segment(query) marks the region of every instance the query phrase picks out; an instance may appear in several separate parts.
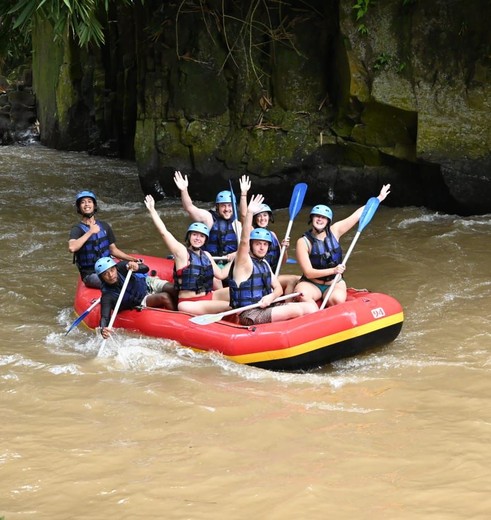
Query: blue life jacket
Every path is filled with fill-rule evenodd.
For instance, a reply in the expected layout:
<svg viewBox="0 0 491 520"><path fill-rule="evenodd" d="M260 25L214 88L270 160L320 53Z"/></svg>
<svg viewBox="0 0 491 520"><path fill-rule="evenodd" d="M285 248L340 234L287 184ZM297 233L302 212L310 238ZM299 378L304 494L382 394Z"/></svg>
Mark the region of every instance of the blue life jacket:
<svg viewBox="0 0 491 520"><path fill-rule="evenodd" d="M74 259L77 265L80 270L88 270L94 272L94 266L97 260L102 257L106 257L110 256L109 241L107 234L100 221L95 221L99 225L100 231L95 235L93 234L81 248L74 255ZM84 234L91 228L85 224L81 222L77 225L83 230Z"/></svg>
<svg viewBox="0 0 491 520"><path fill-rule="evenodd" d="M208 256L202 251L196 252L189 248L188 250L189 258L189 265L182 269L178 277L174 264L174 286L178 291L185 290L195 291L198 294L202 292L206 294L212 291L213 287L213 280L214 276L212 264Z"/></svg>
<svg viewBox="0 0 491 520"><path fill-rule="evenodd" d="M147 286L145 276L132 274L129 281L121 303L121 309L131 309L140 305L142 301L147 294ZM112 293L116 298L119 297L120 293L126 277L118 271L118 283L111 285L102 281L102 288L101 286L102 293Z"/></svg>
<svg viewBox="0 0 491 520"><path fill-rule="evenodd" d="M279 261L281 247L279 242L276 236L271 232L272 242L268 248L268 252L265 258L272 268L273 272L275 272Z"/></svg>
<svg viewBox="0 0 491 520"><path fill-rule="evenodd" d="M233 277L229 277L230 305L233 309L256 303L264 296L272 292L271 281L271 268L265 259L258 259L252 256L251 257L253 264L253 271L250 277L238 286ZM232 265L231 272L234 267Z"/></svg>
<svg viewBox="0 0 491 520"><path fill-rule="evenodd" d="M214 223L210 230L209 238L206 243L203 249L207 251L213 256L223 256L233 252L237 251L238 245L237 237L232 225L233 219L227 220L223 219L216 211L210 210Z"/></svg>
<svg viewBox="0 0 491 520"><path fill-rule="evenodd" d="M302 235L307 238L312 245L309 257L313 268L318 269L325 269L334 267L342 262L342 250L337 240L329 230L324 240L321 240L314 237L310 230ZM331 276L319 277L320 280L328 281L333 279L336 276L332 275Z"/></svg>

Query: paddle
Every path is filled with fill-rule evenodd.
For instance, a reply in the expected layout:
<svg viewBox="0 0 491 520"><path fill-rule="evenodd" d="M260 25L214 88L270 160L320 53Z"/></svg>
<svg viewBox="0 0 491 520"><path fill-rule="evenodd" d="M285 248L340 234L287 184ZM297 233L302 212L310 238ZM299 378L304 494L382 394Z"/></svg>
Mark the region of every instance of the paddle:
<svg viewBox="0 0 491 520"><path fill-rule="evenodd" d="M229 184L231 195L233 213L233 217L234 219L232 223L233 228L235 233L237 237L237 241L240 242L241 233L242 229L242 226L238 218L236 198L233 190L232 183L231 179L229 179Z"/></svg>
<svg viewBox="0 0 491 520"><path fill-rule="evenodd" d="M302 206L307 188L307 184L303 183L300 183L295 185L292 195L289 207L289 221L285 236L285 239L288 239L290 234L293 223L293 221L299 212ZM279 258L275 273L277 277L281 268L283 258L286 248L284 245L281 249Z"/></svg>
<svg viewBox="0 0 491 520"><path fill-rule="evenodd" d="M222 313L201 315L190 318L189 322L190 321L196 324L203 325L214 323L220 321L223 317L234 314L238 313L258 307L260 307L260 303L253 304L223 312ZM276 298L272 303L275 303L291 298L301 295L301 293L293 293Z"/></svg>
<svg viewBox="0 0 491 520"><path fill-rule="evenodd" d="M357 232L342 262L345 266L361 233L371 220L378 207L380 202L377 197L372 197L367 202L360 218ZM330 286L328 291L325 296L319 310L321 310L325 308L337 282L341 279L342 275L337 274Z"/></svg>
<svg viewBox="0 0 491 520"><path fill-rule="evenodd" d="M120 293L111 317L111 318L107 328L112 329L115 320L118 312L128 284L132 274L132 270L128 268L128 272L125 279ZM103 339L102 343L99 349L97 356L100 356L104 349L107 340Z"/></svg>
<svg viewBox="0 0 491 520"><path fill-rule="evenodd" d="M92 300L93 301L91 305L75 320L67 330L65 334L65 336L74 328L78 326L87 315L100 303L100 298Z"/></svg>

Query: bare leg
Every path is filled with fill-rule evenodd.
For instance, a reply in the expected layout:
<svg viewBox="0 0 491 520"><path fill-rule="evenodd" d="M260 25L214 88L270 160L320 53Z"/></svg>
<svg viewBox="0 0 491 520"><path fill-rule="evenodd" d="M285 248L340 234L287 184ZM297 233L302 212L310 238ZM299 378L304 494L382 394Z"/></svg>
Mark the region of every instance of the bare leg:
<svg viewBox="0 0 491 520"><path fill-rule="evenodd" d="M147 296L146 301L146 305L149 307L155 307L164 308L168 310L177 310L173 297L166 292L158 293L152 294Z"/></svg>
<svg viewBox="0 0 491 520"><path fill-rule="evenodd" d="M336 285L331 294L328 302L328 306L336 305L345 302L347 297L347 288L346 284L344 280L340 280Z"/></svg>
<svg viewBox="0 0 491 520"><path fill-rule="evenodd" d="M298 299L298 301L303 302L316 302L322 298L322 294L319 288L313 284L309 282L304 282L304 281L297 284L294 289L294 292L300 292L303 294Z"/></svg>
<svg viewBox="0 0 491 520"><path fill-rule="evenodd" d="M293 302L278 306L272 308L272 322L287 320L298 317L313 313L318 311L318 307L316 303L312 301L307 302Z"/></svg>
<svg viewBox="0 0 491 520"><path fill-rule="evenodd" d="M178 307L179 311L187 312L189 313L198 315L210 313L218 313L223 312L230 309L229 302L224 300L206 300L202 301L184 301L179 303Z"/></svg>
<svg viewBox="0 0 491 520"><path fill-rule="evenodd" d="M296 275L279 275L278 279L283 289L283 293L286 294L291 294L296 291L294 291L295 287L298 283L300 279L300 276Z"/></svg>

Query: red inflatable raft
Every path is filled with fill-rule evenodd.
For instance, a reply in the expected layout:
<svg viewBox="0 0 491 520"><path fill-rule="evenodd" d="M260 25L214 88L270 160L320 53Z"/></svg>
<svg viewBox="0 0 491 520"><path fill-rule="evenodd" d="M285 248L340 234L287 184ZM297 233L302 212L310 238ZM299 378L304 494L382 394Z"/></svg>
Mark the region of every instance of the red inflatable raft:
<svg viewBox="0 0 491 520"><path fill-rule="evenodd" d="M245 327L225 320L205 325L196 324L190 321L191 315L181 312L150 308L120 312L114 323L114 328L122 328L149 336L173 340L184 346L199 351L216 351L233 361L266 369L282 371L300 371L318 368L336 360L354 355L392 342L400 333L404 319L402 307L397 300L385 294L349 289L347 301L343 304L327 308L314 314L286 321ZM80 316L100 295L100 291L85 287L79 280L74 305L75 312ZM163 279L171 280L173 261L147 256L143 256L143 261ZM84 319L85 324L92 329L98 327L100 318L100 306L98 305Z"/></svg>

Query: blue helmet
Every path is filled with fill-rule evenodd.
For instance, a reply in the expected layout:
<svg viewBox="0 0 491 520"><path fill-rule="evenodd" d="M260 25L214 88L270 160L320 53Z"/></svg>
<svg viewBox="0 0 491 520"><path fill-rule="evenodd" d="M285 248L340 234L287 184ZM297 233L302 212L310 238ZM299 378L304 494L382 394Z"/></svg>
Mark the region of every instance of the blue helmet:
<svg viewBox="0 0 491 520"><path fill-rule="evenodd" d="M312 208L312 209L310 213L310 216L314 215L319 215L327 218L331 220L332 222L333 213L332 211L328 206L324 205L317 205Z"/></svg>
<svg viewBox="0 0 491 520"><path fill-rule="evenodd" d="M89 197L90 199L91 197L94 202L94 204L97 204L97 200L95 195L94 193L86 190L82 191L77 194L75 203L78 208L79 202L82 198L84 198Z"/></svg>
<svg viewBox="0 0 491 520"><path fill-rule="evenodd" d="M250 240L261 240L269 242L271 245L272 241L272 236L269 230L262 228L256 228L251 231L250 236Z"/></svg>
<svg viewBox="0 0 491 520"><path fill-rule="evenodd" d="M207 240L209 237L209 229L204 223L198 222L193 222L188 228L187 232L186 233L186 240L190 232L197 232L202 234L206 236Z"/></svg>
<svg viewBox="0 0 491 520"><path fill-rule="evenodd" d="M100 258L96 261L94 269L95 269L95 273L100 276L102 274L110 268L116 266L116 262L110 257L104 257Z"/></svg>
<svg viewBox="0 0 491 520"><path fill-rule="evenodd" d="M215 203L217 204L224 203L232 203L232 194L230 191L226 190L218 193L216 197Z"/></svg>

